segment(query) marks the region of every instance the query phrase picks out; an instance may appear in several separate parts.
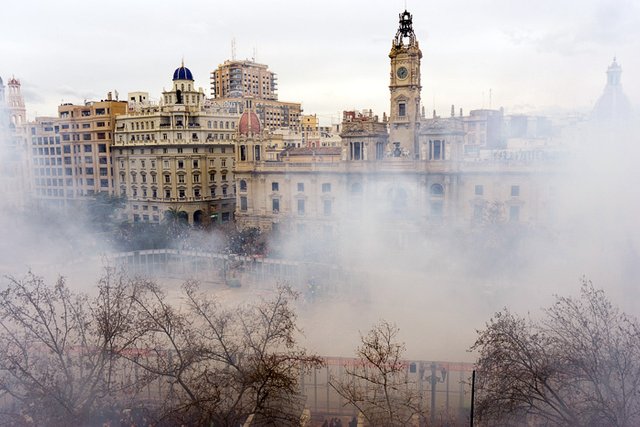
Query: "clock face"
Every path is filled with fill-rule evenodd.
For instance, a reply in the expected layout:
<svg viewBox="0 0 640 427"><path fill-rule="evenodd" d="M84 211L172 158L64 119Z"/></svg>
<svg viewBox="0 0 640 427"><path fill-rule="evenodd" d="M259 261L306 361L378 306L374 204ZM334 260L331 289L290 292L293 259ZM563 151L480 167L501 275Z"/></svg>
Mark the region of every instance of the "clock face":
<svg viewBox="0 0 640 427"><path fill-rule="evenodd" d="M405 79L408 75L408 69L402 66L397 69L397 77L400 79Z"/></svg>

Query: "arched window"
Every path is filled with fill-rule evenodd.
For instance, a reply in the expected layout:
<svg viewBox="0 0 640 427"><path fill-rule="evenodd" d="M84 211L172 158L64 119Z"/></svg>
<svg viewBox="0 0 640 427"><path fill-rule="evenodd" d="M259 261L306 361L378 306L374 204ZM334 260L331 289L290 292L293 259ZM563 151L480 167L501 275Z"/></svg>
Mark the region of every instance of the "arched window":
<svg viewBox="0 0 640 427"><path fill-rule="evenodd" d="M244 180L240 180L240 191L244 192L247 191L247 182Z"/></svg>
<svg viewBox="0 0 640 427"><path fill-rule="evenodd" d="M440 184L433 184L430 189L430 192L432 196L443 196L444 194L444 190L442 185Z"/></svg>

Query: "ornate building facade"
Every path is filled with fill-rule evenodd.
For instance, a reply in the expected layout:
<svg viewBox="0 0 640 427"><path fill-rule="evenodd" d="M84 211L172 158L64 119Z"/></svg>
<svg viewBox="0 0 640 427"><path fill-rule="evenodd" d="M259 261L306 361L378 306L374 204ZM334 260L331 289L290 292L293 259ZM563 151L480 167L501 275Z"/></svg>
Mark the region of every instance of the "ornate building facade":
<svg viewBox="0 0 640 427"><path fill-rule="evenodd" d="M113 151L115 187L119 194L126 197L127 203L124 215L128 220L158 223L172 212L191 224L202 224L212 222L224 222L232 220L235 207L235 195L233 179L234 155L234 137L239 115L217 103L206 100L202 88L196 90L192 72L182 64L173 74L171 90L163 92L160 104L154 105L145 101L144 93L135 93L129 113L117 118Z"/></svg>
<svg viewBox="0 0 640 427"><path fill-rule="evenodd" d="M241 225L304 231L315 230L327 236L365 222L407 233L447 227L467 226L483 221L490 205L499 205L503 221L531 224L545 220L549 195L544 191L556 170L554 164L538 152L506 150L502 133L502 110L476 110L469 116L456 116L453 105L450 117L425 117L421 102L421 51L413 29L412 15L405 11L400 16L398 31L393 39L390 54L390 114L381 119L370 112L345 112L341 126L341 144L337 149L329 147L283 149L274 156L248 159L236 156L237 207L236 218ZM275 145L267 133L251 143L264 149Z"/></svg>

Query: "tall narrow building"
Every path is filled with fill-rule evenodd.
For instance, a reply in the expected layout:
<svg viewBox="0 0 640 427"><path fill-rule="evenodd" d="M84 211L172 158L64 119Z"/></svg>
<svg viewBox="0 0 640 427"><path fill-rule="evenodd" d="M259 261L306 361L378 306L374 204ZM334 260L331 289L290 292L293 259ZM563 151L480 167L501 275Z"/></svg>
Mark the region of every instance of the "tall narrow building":
<svg viewBox="0 0 640 427"><path fill-rule="evenodd" d="M21 84L19 80L14 77L12 77L8 82L7 86L6 101L10 114L11 123L18 129L23 128L26 121L26 110L24 100L21 91Z"/></svg>
<svg viewBox="0 0 640 427"><path fill-rule="evenodd" d="M389 87L390 92L389 140L393 147L393 152L395 156L405 155L416 159L419 152L417 135L420 125L420 96L421 88L420 63L422 56L412 25L412 16L406 9L400 16L398 30L394 39L389 57L391 62L390 83Z"/></svg>
<svg viewBox="0 0 640 427"><path fill-rule="evenodd" d="M12 209L24 207L28 190L28 169L26 165L26 110L24 100L21 93L21 85L18 79L13 77L8 80L6 90L0 78L0 191L3 195L0 205L5 208Z"/></svg>

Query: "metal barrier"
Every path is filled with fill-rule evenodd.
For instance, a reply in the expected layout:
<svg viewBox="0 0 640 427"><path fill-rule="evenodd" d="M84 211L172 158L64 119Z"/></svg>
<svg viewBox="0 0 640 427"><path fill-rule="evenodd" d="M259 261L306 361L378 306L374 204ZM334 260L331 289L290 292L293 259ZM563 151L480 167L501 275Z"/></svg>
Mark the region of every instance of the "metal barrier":
<svg viewBox="0 0 640 427"><path fill-rule="evenodd" d="M469 421L471 382L473 364L436 361L406 361L408 383L422 396L421 405L426 411L429 425L446 425L451 426L468 425ZM345 367L353 366L361 361L354 358L341 358L331 357L325 359L325 366L314 370L301 378L301 390L307 400L307 406L316 422L335 417L341 418L343 424L350 419L358 416L356 409L345 401L329 384L331 378L339 380L345 378Z"/></svg>

